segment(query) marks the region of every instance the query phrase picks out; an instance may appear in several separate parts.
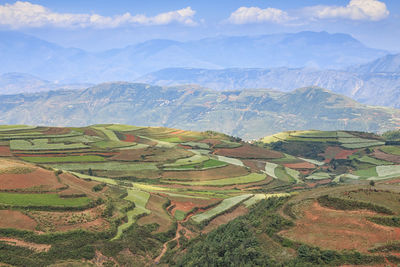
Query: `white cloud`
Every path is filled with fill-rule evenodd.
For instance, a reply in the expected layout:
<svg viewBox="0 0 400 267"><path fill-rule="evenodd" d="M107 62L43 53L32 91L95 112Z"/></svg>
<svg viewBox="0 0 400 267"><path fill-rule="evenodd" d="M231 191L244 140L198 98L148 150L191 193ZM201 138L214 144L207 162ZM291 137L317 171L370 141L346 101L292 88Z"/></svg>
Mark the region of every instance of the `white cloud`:
<svg viewBox="0 0 400 267"><path fill-rule="evenodd" d="M385 3L377 0L351 0L347 6L314 6L305 8L306 14L308 14L314 18L324 19L335 18L341 18L355 20L367 20L376 21L381 20L389 16L389 12Z"/></svg>
<svg viewBox="0 0 400 267"><path fill-rule="evenodd" d="M287 12L279 9L274 8L270 8L262 9L258 7L240 7L235 11L231 14L228 20L231 23L236 24L259 23L268 22L279 23L283 23L291 20Z"/></svg>
<svg viewBox="0 0 400 267"><path fill-rule="evenodd" d="M38 27L50 26L57 27L80 27L84 28L88 27L101 28L115 28L120 26L139 25L163 25L173 23L178 23L191 26L197 25L193 18L196 12L189 7L184 8L179 10L162 13L152 17L144 15L132 15L128 13L111 17L103 16L96 14L82 14L60 13L53 12L49 9L43 6L34 4L27 2L18 1L13 4L0 5L0 25L7 26L11 28Z"/></svg>

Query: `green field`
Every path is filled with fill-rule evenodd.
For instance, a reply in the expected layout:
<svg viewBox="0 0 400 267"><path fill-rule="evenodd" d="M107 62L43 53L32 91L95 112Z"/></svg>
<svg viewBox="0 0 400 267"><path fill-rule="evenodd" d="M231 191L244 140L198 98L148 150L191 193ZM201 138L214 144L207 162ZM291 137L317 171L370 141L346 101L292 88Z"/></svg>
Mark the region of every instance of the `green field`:
<svg viewBox="0 0 400 267"><path fill-rule="evenodd" d="M214 208L202 213L194 215L191 219L197 223L200 223L204 221L210 220L215 217L224 212L234 207L253 196L252 194L246 194L244 195L236 196L231 198L225 199L219 204L215 207Z"/></svg>
<svg viewBox="0 0 400 267"><path fill-rule="evenodd" d="M195 148L205 149L209 149L210 148L208 144L204 143L196 142L184 142L186 143L181 143L181 145L189 146Z"/></svg>
<svg viewBox="0 0 400 267"><path fill-rule="evenodd" d="M185 212L180 210L176 210L174 216L176 220L180 221L185 219L186 215L186 213Z"/></svg>
<svg viewBox="0 0 400 267"><path fill-rule="evenodd" d="M37 128L36 126L22 125L0 125L0 131L5 131L22 130L28 130Z"/></svg>
<svg viewBox="0 0 400 267"><path fill-rule="evenodd" d="M83 207L89 204L91 201L88 197L72 198L62 198L57 194L28 194L8 193L0 192L0 203L3 204L15 206L30 207L28 206L43 207L49 206L52 207Z"/></svg>
<svg viewBox="0 0 400 267"><path fill-rule="evenodd" d="M214 180L201 181L191 182L186 182L174 181L164 180L162 181L166 183L179 184L185 185L202 186L223 186L239 184L245 184L258 182L263 180L266 178L265 174L253 173L250 174L245 176L244 176Z"/></svg>
<svg viewBox="0 0 400 267"><path fill-rule="evenodd" d="M217 156L217 159L220 161L225 162L229 164L235 165L243 167L244 165L242 161L238 159L234 158L231 158L223 156Z"/></svg>
<svg viewBox="0 0 400 267"><path fill-rule="evenodd" d="M79 136L66 137L54 138L50 139L49 143L90 143L97 142L101 140L101 138L96 136L81 135Z"/></svg>
<svg viewBox="0 0 400 267"><path fill-rule="evenodd" d="M332 177L327 173L321 172L317 172L315 173L314 173L306 177L305 178L305 179L310 180L319 180L328 179Z"/></svg>
<svg viewBox="0 0 400 267"><path fill-rule="evenodd" d="M400 156L400 146L381 146L383 147L378 148L382 151L389 154L398 155Z"/></svg>
<svg viewBox="0 0 400 267"><path fill-rule="evenodd" d="M356 159L362 162L369 163L376 165L389 165L393 164L392 162L388 162L388 161L381 160L364 155L364 156L360 157L362 158L358 158ZM349 158L352 159L352 157Z"/></svg>
<svg viewBox="0 0 400 267"><path fill-rule="evenodd" d="M389 166L377 166L376 169L377 174L381 177L381 176L398 175L400 176L400 165L391 165Z"/></svg>
<svg viewBox="0 0 400 267"><path fill-rule="evenodd" d="M150 214L150 210L146 209L146 205L149 199L150 195L148 192L141 191L128 189L127 191L128 195L124 199L135 203L135 208L132 210L128 211L126 215L129 221L123 224L118 227L116 236L113 238L114 240L120 238L124 231L136 221L136 217L142 214Z"/></svg>
<svg viewBox="0 0 400 267"><path fill-rule="evenodd" d="M107 126L104 128L114 131L119 131L123 132L132 131L144 128L142 127L128 125L118 124L112 124L114 125Z"/></svg>
<svg viewBox="0 0 400 267"><path fill-rule="evenodd" d="M87 171L89 168L93 170L110 171L131 171L154 170L158 170L156 164L152 163L123 163L117 162L112 161L112 162L87 163L76 163L54 164L49 165L54 168L59 169L70 171Z"/></svg>
<svg viewBox="0 0 400 267"><path fill-rule="evenodd" d="M81 143L68 144L60 143L49 143L47 139L33 139L31 140L11 140L10 143L10 149L13 150L59 150L78 149L87 148L90 147Z"/></svg>
<svg viewBox="0 0 400 267"><path fill-rule="evenodd" d="M366 177L378 176L378 174L376 170L376 167L373 167L371 168L358 170L354 172L355 175L360 176L365 178Z"/></svg>
<svg viewBox="0 0 400 267"><path fill-rule="evenodd" d="M266 162L265 170L266 174L272 177L277 179L277 177L275 173L275 169L280 165L274 163L268 162Z"/></svg>
<svg viewBox="0 0 400 267"><path fill-rule="evenodd" d="M50 163L71 162L101 162L106 160L103 157L95 155L85 155L81 156L66 156L58 157L60 156L54 157L20 157L22 160L34 163Z"/></svg>

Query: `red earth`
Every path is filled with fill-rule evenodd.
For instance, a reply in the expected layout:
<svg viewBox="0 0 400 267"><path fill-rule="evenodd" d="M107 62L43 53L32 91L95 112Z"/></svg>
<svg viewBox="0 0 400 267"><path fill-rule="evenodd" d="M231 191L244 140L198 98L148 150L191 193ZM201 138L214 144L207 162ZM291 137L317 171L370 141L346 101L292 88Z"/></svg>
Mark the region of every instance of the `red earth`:
<svg viewBox="0 0 400 267"><path fill-rule="evenodd" d="M13 155L10 150L8 146L0 146L0 156L4 156L8 157Z"/></svg>

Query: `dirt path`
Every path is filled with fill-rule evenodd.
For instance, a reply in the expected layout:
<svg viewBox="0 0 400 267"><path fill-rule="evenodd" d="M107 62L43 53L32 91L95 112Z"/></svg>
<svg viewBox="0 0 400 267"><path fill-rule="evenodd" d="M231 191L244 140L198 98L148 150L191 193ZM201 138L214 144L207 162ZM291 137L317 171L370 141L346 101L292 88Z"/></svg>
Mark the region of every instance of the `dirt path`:
<svg viewBox="0 0 400 267"><path fill-rule="evenodd" d="M189 233L191 233L191 231L190 231L181 224L184 223L188 221L192 216L199 212L202 212L207 210L205 209L198 209L197 212L188 214L184 220L177 222L177 229L176 234L174 238L168 241L163 244L163 248L161 252L158 257L154 260L155 264L158 264L163 256L164 256L168 249L168 245L170 242L177 241L177 246L178 248L180 247L179 240L180 236L181 238L181 232L182 230L185 232L184 235L186 238L190 239L190 237Z"/></svg>

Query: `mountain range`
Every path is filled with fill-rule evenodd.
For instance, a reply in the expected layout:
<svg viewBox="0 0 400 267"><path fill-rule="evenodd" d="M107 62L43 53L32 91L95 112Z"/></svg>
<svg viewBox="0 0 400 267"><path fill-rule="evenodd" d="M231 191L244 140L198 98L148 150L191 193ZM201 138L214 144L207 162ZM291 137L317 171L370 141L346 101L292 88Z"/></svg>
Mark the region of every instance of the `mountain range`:
<svg viewBox="0 0 400 267"><path fill-rule="evenodd" d="M395 55L388 55L369 63L352 67L347 70L326 70L307 68L289 68L285 67L279 68L259 69L251 68L218 69L180 68L170 68L157 71L141 77L137 81L156 85L169 86L181 84L196 84L217 90L233 90L253 88L268 88L286 92L291 91L296 88L311 86L317 86L329 89L336 93L345 95L365 104L396 107L400 108L400 54Z"/></svg>
<svg viewBox="0 0 400 267"><path fill-rule="evenodd" d="M178 67L184 67L217 69L237 67L254 68L291 67L345 68L354 65L366 63L387 54L387 51L369 48L349 35L343 34L332 34L325 32L306 32L251 36L240 36L236 37L224 36L184 42L169 40L152 40L122 48L114 49L96 53L74 48L67 48L15 31L1 31L0 36L0 55L2 62L0 69L0 73L16 72L27 73L49 80L65 83L95 83L113 81L132 81L145 74L165 68Z"/></svg>
<svg viewBox="0 0 400 267"><path fill-rule="evenodd" d="M115 123L132 124L146 126L161 126L202 131L209 130L219 131L246 139L257 139L267 135L283 131L309 129L330 130L335 129L379 132L400 127L400 110L386 108L366 106L348 98L334 93L328 90L316 87L301 88L287 93L264 89L248 90L217 91L194 86L186 86L164 87L133 83L106 83L83 90L62 90L30 94L0 95L0 111L2 115L0 119L0 124L32 124L43 125L76 126L100 123Z"/></svg>

